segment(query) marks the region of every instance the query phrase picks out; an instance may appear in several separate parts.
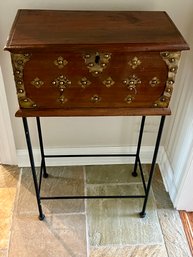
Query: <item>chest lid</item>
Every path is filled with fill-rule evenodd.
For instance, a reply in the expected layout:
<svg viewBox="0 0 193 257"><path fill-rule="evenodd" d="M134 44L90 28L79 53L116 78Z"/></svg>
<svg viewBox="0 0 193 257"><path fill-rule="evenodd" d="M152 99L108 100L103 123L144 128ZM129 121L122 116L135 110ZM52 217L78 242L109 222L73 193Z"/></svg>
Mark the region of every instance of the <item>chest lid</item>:
<svg viewBox="0 0 193 257"><path fill-rule="evenodd" d="M30 49L31 51L56 49L60 50L69 49L69 47L79 49L88 48L98 46L124 50L131 51L135 50L142 51L186 50L190 48L174 24L166 13L161 11L156 12L154 11L74 11L52 10L23 10L18 10L18 11L9 36L5 49L14 52Z"/></svg>

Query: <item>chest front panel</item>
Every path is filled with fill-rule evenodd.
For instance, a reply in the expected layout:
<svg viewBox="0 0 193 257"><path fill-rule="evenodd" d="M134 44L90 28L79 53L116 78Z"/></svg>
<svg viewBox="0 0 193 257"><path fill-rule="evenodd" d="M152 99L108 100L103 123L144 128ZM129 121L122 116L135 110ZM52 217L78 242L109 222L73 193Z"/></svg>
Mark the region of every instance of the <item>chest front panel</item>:
<svg viewBox="0 0 193 257"><path fill-rule="evenodd" d="M180 56L180 52L128 52L101 52L100 49L97 51L71 52L43 53L12 54L12 60L16 85L17 88L18 98L21 108L57 108L80 107L147 107L168 106L177 69Z"/></svg>

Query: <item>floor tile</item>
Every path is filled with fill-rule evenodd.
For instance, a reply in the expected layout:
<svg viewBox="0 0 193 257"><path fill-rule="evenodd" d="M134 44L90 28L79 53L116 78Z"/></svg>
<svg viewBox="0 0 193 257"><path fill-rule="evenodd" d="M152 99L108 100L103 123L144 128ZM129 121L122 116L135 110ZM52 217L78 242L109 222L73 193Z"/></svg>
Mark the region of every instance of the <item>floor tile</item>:
<svg viewBox="0 0 193 257"><path fill-rule="evenodd" d="M90 256L88 257L168 257L167 252L164 245L144 245L134 246L130 245L132 246L116 247L102 247L94 248L94 247L90 249Z"/></svg>
<svg viewBox="0 0 193 257"><path fill-rule="evenodd" d="M46 169L49 174L49 178L43 179L41 189L41 196L50 196L73 195L84 195L84 184L83 167L76 167L50 167ZM30 169L24 169L22 175L21 183L16 213L19 215L29 213L33 214L37 214L37 204L36 202L34 186ZM60 213L83 212L85 211L84 204L84 200L74 200L42 200L43 210L45 214L50 213Z"/></svg>
<svg viewBox="0 0 193 257"><path fill-rule="evenodd" d="M36 216L29 215L25 215L17 217L14 217L13 228L12 234L10 242L9 257L56 257L86 257L86 245L85 222L85 215L80 214L66 215L48 215L44 221L39 221Z"/></svg>
<svg viewBox="0 0 193 257"><path fill-rule="evenodd" d="M89 184L99 184L108 183L106 184L113 183L134 183L141 182L141 179L139 171L138 172L139 175L137 177L133 177L132 174L133 169L133 165L121 165L115 164L117 165L102 165L94 166L96 165L90 166L86 166L86 183ZM146 171L146 168L144 164L144 171Z"/></svg>
<svg viewBox="0 0 193 257"><path fill-rule="evenodd" d="M17 166L5 165L0 165L0 188L16 187L17 185L19 174L20 171L18 167Z"/></svg>
<svg viewBox="0 0 193 257"><path fill-rule="evenodd" d="M155 174L153 178L153 181L152 186L155 198L157 208L160 209L160 208L165 209L173 209L173 205L169 196L168 192L166 192L161 175L158 165L157 167L156 165Z"/></svg>
<svg viewBox="0 0 193 257"><path fill-rule="evenodd" d="M191 255L185 235L179 215L178 211L171 209L160 209L159 211L158 209L158 214L164 238L165 243L168 253L169 257L191 257Z"/></svg>
<svg viewBox="0 0 193 257"><path fill-rule="evenodd" d="M90 245L92 246L113 245L136 244L158 244L163 243L163 239L152 195L150 195L147 207L147 216L143 219L139 217L139 213L142 209L143 199L110 199L88 200L87 203L87 210L89 235ZM87 190L89 195L94 194L98 195L102 194L107 195L117 194L118 191L125 195L136 194L140 195L143 194L143 190L142 185L135 184L133 185L111 186L96 185L98 186L87 186Z"/></svg>
<svg viewBox="0 0 193 257"><path fill-rule="evenodd" d="M13 210L15 197L16 193L16 189L14 188L0 188L0 230L0 249L4 249L8 247L9 241L11 224L12 220L12 212Z"/></svg>
<svg viewBox="0 0 193 257"><path fill-rule="evenodd" d="M0 250L0 257L8 257L8 250L7 249L5 250Z"/></svg>
<svg viewBox="0 0 193 257"><path fill-rule="evenodd" d="M12 224L12 229L9 253L9 257L77 257L186 257L191 257L178 212L173 209L169 196L165 190L161 176L159 171L156 166L156 171L153 179L153 183L147 207L147 216L143 219L139 218L139 213L142 208L143 199L101 199L75 200L59 200L43 201L43 207L46 217L44 221L39 221L32 177L30 169L25 168L22 175L20 188L17 194L17 201ZM42 195L80 195L84 194L84 190L90 195L120 195L144 194L140 176L136 178L131 175L134 165L102 165L100 166L86 166L86 190L84 188L84 176L83 167L48 167L49 178L42 180ZM9 190L5 186L10 186L4 182L1 181L0 196L4 201L0 203L0 207L3 211L0 215L0 239L1 237L1 231L8 231L5 235L5 241L1 241L0 253L0 257L7 257L6 250L8 246L8 241L10 229L10 216L6 214L13 208L13 203L8 197L15 196L15 192L12 192L12 186ZM16 187L16 183L8 171L7 181ZM87 254L86 238L89 238L90 250L89 256ZM143 165L145 174L148 174L149 166ZM9 205L4 208L5 203Z"/></svg>

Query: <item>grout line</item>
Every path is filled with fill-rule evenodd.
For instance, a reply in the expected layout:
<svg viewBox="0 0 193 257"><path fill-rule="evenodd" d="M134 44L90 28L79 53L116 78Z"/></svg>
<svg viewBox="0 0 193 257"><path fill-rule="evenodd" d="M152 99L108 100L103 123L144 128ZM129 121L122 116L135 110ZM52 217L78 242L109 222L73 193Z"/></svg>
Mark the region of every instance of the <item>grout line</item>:
<svg viewBox="0 0 193 257"><path fill-rule="evenodd" d="M19 168L20 172L19 170L19 176L16 188L16 193L14 206L13 211L13 216L15 216L17 212L19 199L19 196L21 188L21 182L23 170L23 168Z"/></svg>
<svg viewBox="0 0 193 257"><path fill-rule="evenodd" d="M155 211L159 225L162 238L163 242L164 245L168 256L169 256L169 254L167 249L164 235L162 225L160 221L160 217L159 210L157 206L157 203L155 194L153 190L153 184L152 184L150 192L151 192L154 204L155 204L155 208L156 212Z"/></svg>
<svg viewBox="0 0 193 257"><path fill-rule="evenodd" d="M156 243L152 243L148 242L150 243L143 243L145 244L140 243L132 244L123 244L125 245L119 244L109 244L98 246L100 245L92 246L92 247L97 249L102 248L110 247L114 248L112 247L116 248L120 248L120 249L125 247L138 246L155 246L159 245L160 246L164 246L164 243L158 243L160 242Z"/></svg>
<svg viewBox="0 0 193 257"><path fill-rule="evenodd" d="M156 214L157 218L160 228L162 238L164 247L165 247L166 252L168 257L169 257L169 252L166 244L166 240L164 234L164 230L162 225L160 221L160 215L159 210L157 206L157 202L155 194L153 188L153 182L152 180L151 190L153 199L155 206Z"/></svg>
<svg viewBox="0 0 193 257"><path fill-rule="evenodd" d="M143 185L143 183L141 182L133 182L127 183L129 182L118 183L114 182L116 183L100 183L96 184L98 183L94 184L96 183L86 185L89 186L91 187L92 186L122 186L137 185Z"/></svg>
<svg viewBox="0 0 193 257"><path fill-rule="evenodd" d="M73 215L75 216L76 215L85 215L85 212L70 212L68 213L44 213L45 215L45 217L52 216L68 216L71 215L69 216ZM20 214L20 216L25 215L31 215L29 214L36 215L34 213L30 213L29 211L29 213L25 212L25 213Z"/></svg>
<svg viewBox="0 0 193 257"><path fill-rule="evenodd" d="M85 200L85 224L86 228L85 226L86 232L86 239L87 253L87 257L91 256L90 255L89 239L89 229L88 224L87 209L87 199L83 199ZM86 168L87 167L83 166L84 176L84 189L85 195L87 195L87 191L86 176Z"/></svg>
<svg viewBox="0 0 193 257"><path fill-rule="evenodd" d="M13 230L13 220L15 215L16 215L18 203L19 196L21 185L21 179L23 170L22 168L18 168L19 170L19 175L16 187L15 187L16 189L16 193L14 201L14 204L12 212L10 226L9 237L8 242L7 257L9 256L10 245L12 232Z"/></svg>

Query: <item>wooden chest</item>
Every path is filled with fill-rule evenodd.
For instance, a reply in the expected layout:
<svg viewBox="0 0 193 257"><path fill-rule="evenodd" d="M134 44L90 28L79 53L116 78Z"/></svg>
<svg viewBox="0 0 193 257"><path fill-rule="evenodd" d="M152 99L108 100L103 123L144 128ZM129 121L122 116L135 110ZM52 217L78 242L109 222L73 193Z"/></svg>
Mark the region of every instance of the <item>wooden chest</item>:
<svg viewBox="0 0 193 257"><path fill-rule="evenodd" d="M142 114L153 115L165 115L170 113L169 105L180 58L181 51L189 49L187 44L171 20L165 12L146 12L121 11L117 12L107 11L68 11L34 10L19 10L16 17L5 49L11 52L12 62L20 110L15 115L20 116L58 116L91 115L138 115Z"/></svg>

